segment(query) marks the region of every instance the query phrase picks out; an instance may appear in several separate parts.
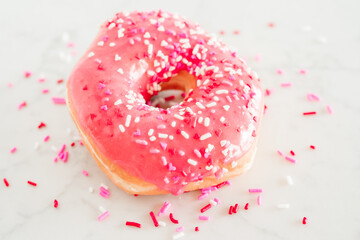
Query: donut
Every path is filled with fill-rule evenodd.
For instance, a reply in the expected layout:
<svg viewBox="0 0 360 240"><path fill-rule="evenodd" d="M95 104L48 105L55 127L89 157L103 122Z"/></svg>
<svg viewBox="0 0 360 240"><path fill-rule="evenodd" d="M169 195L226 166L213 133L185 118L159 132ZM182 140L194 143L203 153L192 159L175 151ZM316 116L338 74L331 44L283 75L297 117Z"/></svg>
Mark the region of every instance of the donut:
<svg viewBox="0 0 360 240"><path fill-rule="evenodd" d="M83 139L83 143L104 173L119 187L132 194L152 195L157 194L178 194L215 185L237 176L250 168L255 155L259 126L264 109L263 96L259 78L236 53L212 35L208 34L198 25L180 16L159 10L146 12L117 13L114 17L101 25L99 33L88 49L75 66L67 81L67 103L70 114ZM180 90L184 92L184 100L166 109L152 106L149 102L151 98L164 90Z"/></svg>

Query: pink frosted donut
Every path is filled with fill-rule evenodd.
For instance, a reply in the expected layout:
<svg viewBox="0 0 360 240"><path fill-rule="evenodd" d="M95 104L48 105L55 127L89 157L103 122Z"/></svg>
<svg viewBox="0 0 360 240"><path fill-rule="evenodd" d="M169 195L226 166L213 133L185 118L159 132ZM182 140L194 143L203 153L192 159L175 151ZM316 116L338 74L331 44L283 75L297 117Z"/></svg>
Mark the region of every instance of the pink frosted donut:
<svg viewBox="0 0 360 240"><path fill-rule="evenodd" d="M257 75L247 67L244 61L215 37L207 33L197 25L177 15L161 11L120 13L102 25L94 41L75 67L69 78L67 85L67 100L71 115L84 139L84 143L100 167L112 180L115 184L130 193L143 194L157 194L166 193L179 194L186 191L209 187L231 178L247 170L251 165L256 148L257 132L263 110L263 96ZM186 96L183 101L167 109L157 108L147 104L151 97L163 89L179 89L184 91Z"/></svg>

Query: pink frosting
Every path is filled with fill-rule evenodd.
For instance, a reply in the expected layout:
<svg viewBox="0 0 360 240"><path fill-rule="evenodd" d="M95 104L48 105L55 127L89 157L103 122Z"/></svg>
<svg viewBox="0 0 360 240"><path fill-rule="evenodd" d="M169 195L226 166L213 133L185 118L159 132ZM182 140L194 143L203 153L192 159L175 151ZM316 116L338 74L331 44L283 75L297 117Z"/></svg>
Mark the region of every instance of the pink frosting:
<svg viewBox="0 0 360 240"><path fill-rule="evenodd" d="M202 30L199 26L181 17L161 11L146 12L118 13L115 17L102 25L95 40L76 66L68 80L68 94L78 119L78 123L83 132L94 142L101 153L128 173L174 194L181 194L188 183L201 180L205 177L213 175L221 177L224 170L219 168L218 162L229 163L237 160L249 150L254 141L262 108L262 93L257 75L248 68L244 61L222 43ZM197 87L190 92L183 102L166 110L145 105L147 100L158 90L158 83L166 81L183 69L197 78Z"/></svg>

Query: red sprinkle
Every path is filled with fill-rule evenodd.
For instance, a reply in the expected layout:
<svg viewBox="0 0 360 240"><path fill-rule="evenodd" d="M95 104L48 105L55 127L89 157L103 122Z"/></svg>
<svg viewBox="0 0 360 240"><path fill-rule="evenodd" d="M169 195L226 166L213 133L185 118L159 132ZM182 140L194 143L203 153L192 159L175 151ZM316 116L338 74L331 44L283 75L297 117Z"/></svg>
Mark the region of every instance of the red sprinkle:
<svg viewBox="0 0 360 240"><path fill-rule="evenodd" d="M61 79L58 79L60 80L57 80L58 85L59 84L63 82L65 80Z"/></svg>
<svg viewBox="0 0 360 240"><path fill-rule="evenodd" d="M221 183L216 185L217 190L218 189L230 183L227 181L225 181Z"/></svg>
<svg viewBox="0 0 360 240"><path fill-rule="evenodd" d="M234 204L236 205L232 208L232 212L234 213L237 213L239 209L239 205L238 204Z"/></svg>
<svg viewBox="0 0 360 240"><path fill-rule="evenodd" d="M312 149L315 149L315 146L314 145L310 145L311 150Z"/></svg>
<svg viewBox="0 0 360 240"><path fill-rule="evenodd" d="M195 227L195 231L198 232L199 231L199 227Z"/></svg>
<svg viewBox="0 0 360 240"><path fill-rule="evenodd" d="M71 145L71 147L74 147L75 146L75 142L72 142Z"/></svg>
<svg viewBox="0 0 360 240"><path fill-rule="evenodd" d="M302 222L304 225L308 223L307 222L306 223L307 219L305 216L302 221Z"/></svg>
<svg viewBox="0 0 360 240"><path fill-rule="evenodd" d="M231 215L232 215L233 211L233 206L230 206L229 209L228 214Z"/></svg>
<svg viewBox="0 0 360 240"><path fill-rule="evenodd" d="M290 154L293 156L295 156L295 154L291 149Z"/></svg>
<svg viewBox="0 0 360 240"><path fill-rule="evenodd" d="M9 187L9 184L6 178L3 179L3 180L6 187Z"/></svg>
<svg viewBox="0 0 360 240"><path fill-rule="evenodd" d="M173 95L171 96L165 97L164 99L165 101L169 101L175 99L175 96Z"/></svg>
<svg viewBox="0 0 360 240"><path fill-rule="evenodd" d="M38 125L38 127L39 129L46 126L46 124L42 122Z"/></svg>
<svg viewBox="0 0 360 240"><path fill-rule="evenodd" d="M18 105L18 108L19 110L26 106L27 106L27 105L26 101L23 102Z"/></svg>
<svg viewBox="0 0 360 240"><path fill-rule="evenodd" d="M250 203L246 203L244 209L247 210L248 210L249 204Z"/></svg>
<svg viewBox="0 0 360 240"><path fill-rule="evenodd" d="M169 217L172 223L173 222L174 224L178 224L180 222L174 218L172 212L171 214L170 212Z"/></svg>
<svg viewBox="0 0 360 240"><path fill-rule="evenodd" d="M271 28L275 27L275 23L271 22L269 24L268 22L268 27L272 27Z"/></svg>
<svg viewBox="0 0 360 240"><path fill-rule="evenodd" d="M127 221L126 224L126 226L131 226L139 228L141 228L141 224L140 223Z"/></svg>
<svg viewBox="0 0 360 240"><path fill-rule="evenodd" d="M200 210L201 212L202 213L210 209L212 206L211 204L208 204L205 206Z"/></svg>
<svg viewBox="0 0 360 240"><path fill-rule="evenodd" d="M315 115L316 113L316 111L312 111L314 112L304 112L303 115Z"/></svg>
<svg viewBox="0 0 360 240"><path fill-rule="evenodd" d="M57 208L58 206L58 202L55 198L54 203L54 208Z"/></svg>
<svg viewBox="0 0 360 240"><path fill-rule="evenodd" d="M157 220L152 210L150 213L149 213L151 217L155 227L158 227L159 225Z"/></svg>
<svg viewBox="0 0 360 240"><path fill-rule="evenodd" d="M35 186L37 186L37 184L31 181L26 182L30 185Z"/></svg>

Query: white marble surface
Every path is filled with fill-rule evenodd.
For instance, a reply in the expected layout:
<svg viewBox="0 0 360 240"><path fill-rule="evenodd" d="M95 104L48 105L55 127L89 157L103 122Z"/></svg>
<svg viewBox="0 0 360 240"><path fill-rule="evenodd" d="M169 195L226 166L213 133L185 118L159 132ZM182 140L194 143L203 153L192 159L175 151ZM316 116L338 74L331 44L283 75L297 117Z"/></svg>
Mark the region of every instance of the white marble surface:
<svg viewBox="0 0 360 240"><path fill-rule="evenodd" d="M185 229L185 239L360 239L360 162L359 141L360 99L359 94L360 80L360 4L358 0L331 1L222 1L84 1L3 1L0 10L0 54L1 58L0 99L1 124L0 129L0 239L171 239L176 227L166 217L162 220L168 224L165 228L154 228L148 214L150 210L157 211L166 199L173 204L172 211ZM226 31L223 40L237 49L240 56L248 58L249 65L258 72L265 88L274 88L274 93L265 99L269 111L264 117L258 151L253 168L247 173L233 180L231 187L226 187L210 195L221 199L221 204L205 213L211 217L210 222L200 222L197 218L200 209L209 200L197 201L198 192L175 196L131 196L116 188L98 168L85 148L78 145L70 149L69 161L54 163L52 145L59 149L63 143L70 144L77 133L65 106L54 106L51 101L52 96L64 96L64 84L56 84L57 80L68 76L76 60L92 40L100 24L119 10L159 9L180 13L199 23L210 32ZM229 217L226 212L230 204L238 203L243 207L246 202L250 203L250 209ZM287 153L292 149L296 152L297 164L292 164L276 155L277 148ZM261 207L256 205L256 194L249 194L246 189L255 187L263 188ZM107 200L99 196L98 191L101 182L109 186L112 196ZM110 211L110 216L102 222L97 222L100 205ZM310 91L321 96L321 102L308 102L305 97ZM127 228L124 221L137 221L143 224L141 229ZM302 111L319 111L316 116L301 116ZM324 108L328 103L334 108L334 115L328 114ZM23 78L23 70L32 70L32 78ZM295 180L291 187L284 180L288 174ZM290 203L290 209L278 209L277 204ZM291 88L280 88L281 82L292 82ZM16 109L22 100L29 104L21 110ZM29 179L39 184L36 188L26 184ZM2 181L6 177L11 185L7 189ZM54 198L60 202L57 209L52 207ZM43 74L47 82L38 83L38 78ZM83 168L89 172L88 178L80 174ZM67 48L67 42L75 42L75 48ZM42 121L48 125L39 130L37 126ZM303 216L308 218L308 225L301 224ZM47 144L41 141L47 135L51 135ZM308 75L299 74L300 69L307 69ZM40 142L39 150L34 150L34 142ZM275 74L278 68L283 69L284 75ZM47 95L40 92L45 88L51 89ZM19 149L10 155L10 149L15 146ZM275 28L268 27L269 22L275 22ZM194 232L194 226L200 226L200 232ZM94 194L88 191L90 185L95 189ZM308 149L311 144L316 145L316 150ZM231 33L235 30L240 30L239 36ZM73 49L79 54L70 56Z"/></svg>

